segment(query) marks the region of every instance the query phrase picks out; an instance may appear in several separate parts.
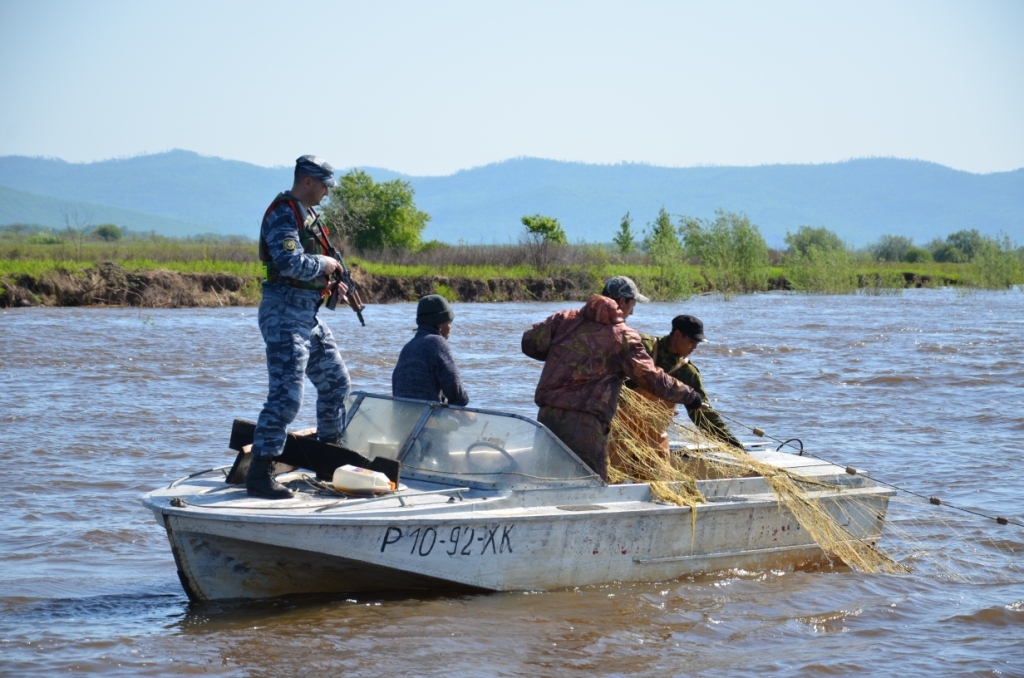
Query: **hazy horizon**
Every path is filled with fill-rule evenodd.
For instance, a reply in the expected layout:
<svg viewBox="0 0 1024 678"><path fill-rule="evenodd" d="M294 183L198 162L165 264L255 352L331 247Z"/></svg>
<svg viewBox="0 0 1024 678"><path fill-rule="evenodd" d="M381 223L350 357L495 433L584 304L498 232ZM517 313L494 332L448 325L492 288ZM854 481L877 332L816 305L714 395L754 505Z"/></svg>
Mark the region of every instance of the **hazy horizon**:
<svg viewBox="0 0 1024 678"><path fill-rule="evenodd" d="M781 166L815 166L834 165L861 160L895 160L928 163L956 171L977 175L983 175L1013 172L1024 169L1024 165L1006 170L996 170L984 172L974 172L953 167L926 159L892 156L859 156L830 161L795 163L797 162L766 162L754 164L738 164L730 165L714 163L708 163L688 165L667 165L643 161L591 162L521 155L505 158L469 167L462 167L444 174L414 174L390 167L385 167L366 165L334 166L337 173L360 168L371 168L417 178L443 178L462 172L523 159L606 167L633 165L668 169L751 168ZM74 161L55 156L16 154L7 154L0 157L22 157L63 162L76 165L86 165L129 160L175 152L193 153L201 157L234 162L239 162L267 169L293 168L294 163L286 163L275 165L262 165L244 160L203 153L189 149L177 148L83 161Z"/></svg>

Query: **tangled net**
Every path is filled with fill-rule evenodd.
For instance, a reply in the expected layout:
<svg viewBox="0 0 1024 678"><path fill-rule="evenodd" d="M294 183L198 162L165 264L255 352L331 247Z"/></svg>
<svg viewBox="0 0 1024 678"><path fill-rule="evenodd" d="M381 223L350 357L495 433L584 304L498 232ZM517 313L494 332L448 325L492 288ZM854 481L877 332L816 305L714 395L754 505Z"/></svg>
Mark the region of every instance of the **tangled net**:
<svg viewBox="0 0 1024 678"><path fill-rule="evenodd" d="M649 483L654 497L659 500L691 508L691 529L695 531L699 506L706 501L698 487L697 480L762 476L777 498L780 509L787 509L829 557L836 557L855 570L866 572L907 572L906 568L874 546L859 539L842 525L852 523L845 507L855 505L856 499L848 495L840 502L836 496L844 493L844 488L822 482L756 459L746 452L705 435L695 428L682 426L673 419L674 407L661 400L624 387L609 435L609 483L634 482ZM667 430L686 443L683 450L669 450Z"/></svg>

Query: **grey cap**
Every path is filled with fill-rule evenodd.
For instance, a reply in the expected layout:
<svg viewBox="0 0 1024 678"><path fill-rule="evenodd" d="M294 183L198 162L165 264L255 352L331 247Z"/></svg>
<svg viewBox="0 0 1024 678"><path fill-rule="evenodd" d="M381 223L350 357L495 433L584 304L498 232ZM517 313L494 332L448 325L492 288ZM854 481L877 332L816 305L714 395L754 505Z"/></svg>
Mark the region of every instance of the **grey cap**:
<svg viewBox="0 0 1024 678"><path fill-rule="evenodd" d="M634 299L639 302L644 303L651 301L648 298L640 293L634 281L626 276L615 276L606 281L601 295L617 300L621 298Z"/></svg>
<svg viewBox="0 0 1024 678"><path fill-rule="evenodd" d="M455 316L454 312L449 303L443 296L434 294L422 297L418 302L417 311L417 324L437 326L449 321L453 321Z"/></svg>
<svg viewBox="0 0 1024 678"><path fill-rule="evenodd" d="M333 188L337 186L334 176L334 171L332 166L326 161L314 155L303 155L296 160L296 173L314 178L322 182L327 188Z"/></svg>

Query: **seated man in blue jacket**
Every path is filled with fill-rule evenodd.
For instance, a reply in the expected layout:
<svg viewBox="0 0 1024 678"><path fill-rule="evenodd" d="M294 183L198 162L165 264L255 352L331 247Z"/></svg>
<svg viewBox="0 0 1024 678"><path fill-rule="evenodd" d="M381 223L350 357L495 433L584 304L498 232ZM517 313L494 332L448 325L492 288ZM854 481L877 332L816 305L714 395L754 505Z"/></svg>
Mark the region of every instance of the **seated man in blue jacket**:
<svg viewBox="0 0 1024 678"><path fill-rule="evenodd" d="M454 318L454 312L446 299L439 295L427 295L419 300L417 308L417 330L415 335L402 349L392 376L392 393L394 397L418 399L464 406L469 403L469 398L463 386L459 372L447 342Z"/></svg>

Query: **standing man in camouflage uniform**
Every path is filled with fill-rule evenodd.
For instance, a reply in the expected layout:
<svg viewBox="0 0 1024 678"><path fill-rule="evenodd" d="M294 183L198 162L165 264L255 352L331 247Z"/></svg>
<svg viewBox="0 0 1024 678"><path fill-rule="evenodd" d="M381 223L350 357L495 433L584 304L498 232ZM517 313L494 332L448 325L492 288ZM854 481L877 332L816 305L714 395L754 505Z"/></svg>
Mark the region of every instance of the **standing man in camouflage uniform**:
<svg viewBox="0 0 1024 678"><path fill-rule="evenodd" d="M297 158L292 189L276 196L266 212L261 226L259 252L267 272L258 317L260 329L265 342L269 379L268 396L257 421L246 485L248 495L277 499L291 497L292 493L271 476L273 459L282 453L286 439L286 428L296 417L302 401L305 375L309 377L317 389L317 436L320 441L335 442L342 431L345 415L344 402L350 391L350 381L346 367L330 330L317 316L318 309L335 284L342 295L348 291L343 282L331 282L332 273L341 269L341 263L326 254L330 250L326 229L316 220L313 210L336 184L331 165L317 157L307 155Z"/></svg>
<svg viewBox="0 0 1024 678"><path fill-rule="evenodd" d="M535 394L535 402L539 406L538 421L546 426L604 480L608 479L607 443L610 423L615 413L623 380L629 378L661 398L693 407L701 407L701 395L657 368L641 342L639 334L624 323L638 301L647 302L631 279L618 275L607 281L600 295L593 295L582 309L558 312L525 332L522 338L522 350L527 356L546 361Z"/></svg>
<svg viewBox="0 0 1024 678"><path fill-rule="evenodd" d="M688 358L699 344L707 341L701 320L691 315L679 315L672 320L672 330L669 335L659 338L645 334L640 335L643 345L658 367L700 394L704 406L699 408L687 407L688 416L698 428L709 437L742 450L743 444L732 435L724 421L708 404L708 397L704 389L699 369ZM640 394L663 405L666 410L666 429L648 430L653 427L650 421L642 417L632 416L628 409L619 412L623 422L637 438L667 454L669 450L667 426L675 412L675 403L659 398L632 380L627 380L625 385Z"/></svg>

